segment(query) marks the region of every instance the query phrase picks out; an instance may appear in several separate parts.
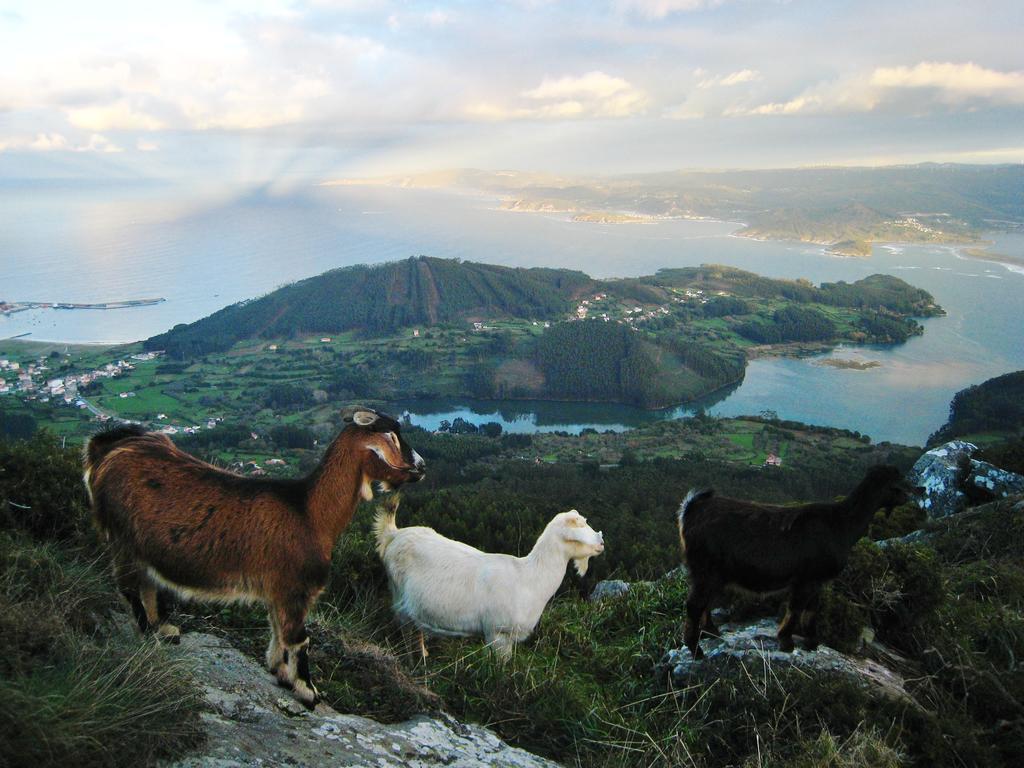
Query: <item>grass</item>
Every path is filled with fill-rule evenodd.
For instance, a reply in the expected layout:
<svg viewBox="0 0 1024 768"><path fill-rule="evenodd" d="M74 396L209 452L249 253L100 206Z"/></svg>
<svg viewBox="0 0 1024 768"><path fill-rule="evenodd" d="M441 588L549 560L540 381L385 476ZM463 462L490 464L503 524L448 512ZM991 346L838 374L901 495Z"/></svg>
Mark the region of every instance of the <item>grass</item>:
<svg viewBox="0 0 1024 768"><path fill-rule="evenodd" d="M681 686L655 674L664 651L678 646L688 581L679 575L635 584L626 597L593 603L565 593L551 603L532 638L517 648L510 662L499 661L477 638L437 640L425 665L393 622L382 567L374 552L365 514L337 544L331 580L310 622L314 675L328 702L342 710L393 721L442 707L465 721L489 725L508 741L573 766L815 767L864 765L1015 766L1024 747L1024 618L1024 519L1008 502L965 516L937 525L934 547L858 544L843 575L830 586L820 613L825 644L859 654L863 627L873 626L877 639L903 659L900 667L915 704L878 698L856 680L761 665L709 664ZM31 442L0 445L0 500L19 500L5 511L0 536L0 765L140 766L183 751L198 740L198 696L187 669L161 648L136 637L85 522L76 455L43 436ZM179 613L184 629L215 629L258 659L267 643L265 614L257 607L187 606ZM919 518L901 509L875 522L875 535L898 535L921 524ZM654 427L661 440L684 433L685 424ZM778 604L768 602L747 609L773 616ZM741 429L771 426L747 420ZM482 515L479 526L496 524Z"/></svg>
<svg viewBox="0 0 1024 768"><path fill-rule="evenodd" d="M500 661L476 638L435 640L426 664L390 620L388 601L369 538L361 531L344 538L335 558L336 574L322 600L314 630L314 664L331 700L351 711L396 718L440 704L461 719L491 726L506 740L569 765L614 768L629 766L728 766L787 768L920 765L1012 765L1024 741L1021 696L1024 677L1017 660L1024 656L1024 577L1021 570L1023 529L1012 513L996 510L942 533L937 548L858 543L846 572L829 588L821 611L824 643L857 655L864 626L874 626L877 638L904 658L902 672L915 703L879 696L856 680L828 673L730 663L708 665L680 686L654 676L664 650L677 647L688 582L681 576L636 583L625 597L593 603L566 594L551 602L532 638L518 647L509 662ZM894 535L920 523L901 511L883 519ZM744 606L748 613L774 615L779 601Z"/></svg>
<svg viewBox="0 0 1024 768"><path fill-rule="evenodd" d="M19 534L0 533L0 766L62 765L115 767L153 764L159 758L171 757L200 742L199 697L184 661L172 657L151 639L142 640L126 627L127 618L115 595L102 559L54 544L36 544Z"/></svg>

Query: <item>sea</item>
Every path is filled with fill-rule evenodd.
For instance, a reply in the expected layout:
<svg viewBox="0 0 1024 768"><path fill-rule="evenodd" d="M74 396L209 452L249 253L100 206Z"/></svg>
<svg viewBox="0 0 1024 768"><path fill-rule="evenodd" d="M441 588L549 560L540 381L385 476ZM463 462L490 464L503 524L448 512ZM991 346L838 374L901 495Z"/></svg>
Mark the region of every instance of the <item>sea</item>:
<svg viewBox="0 0 1024 768"><path fill-rule="evenodd" d="M966 258L953 246L878 244L868 258L837 258L818 245L736 237L739 222L673 219L631 224L578 223L563 214L502 211L500 200L475 193L371 186L270 185L244 188L187 188L148 182L89 183L49 181L34 184L0 184L0 301L90 303L162 298L158 305L106 310L29 310L0 318L0 337L81 343L134 341L205 316L224 306L270 292L281 285L339 267L425 255L523 267L544 266L578 269L598 278L654 274L658 269L716 262L773 277L852 281L874 273L892 274L931 292L948 314L924 320L925 334L898 346L841 346L830 353L801 358L768 358L752 360L742 383L689 406L652 412L618 405L507 401L421 401L394 403L393 410L430 429L460 416L475 423L495 420L510 432L624 430L657 419L683 417L701 409L713 415L734 416L771 412L783 418L859 431L877 440L919 445L946 420L950 401L957 390L1024 367L1024 267ZM992 251L1024 259L1024 233L992 233ZM829 359L878 365L862 368L828 366Z"/></svg>

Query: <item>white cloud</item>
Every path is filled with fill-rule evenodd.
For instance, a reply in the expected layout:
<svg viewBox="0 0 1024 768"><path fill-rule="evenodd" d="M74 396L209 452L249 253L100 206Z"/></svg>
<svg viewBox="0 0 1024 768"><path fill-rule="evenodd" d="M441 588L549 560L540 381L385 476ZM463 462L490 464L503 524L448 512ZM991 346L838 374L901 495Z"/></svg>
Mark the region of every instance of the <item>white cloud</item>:
<svg viewBox="0 0 1024 768"><path fill-rule="evenodd" d="M467 108L467 113L472 117L489 120L522 119L567 119L588 117L620 118L637 114L643 111L648 101L647 95L623 78L611 76L598 70L578 76L566 76L558 78L546 78L536 87L522 92L520 96L525 102L517 106L508 107L486 101L473 104Z"/></svg>
<svg viewBox="0 0 1024 768"><path fill-rule="evenodd" d="M35 138L24 143L23 147L36 151L42 151L65 150L69 148L67 140L63 135L55 133L39 133Z"/></svg>
<svg viewBox="0 0 1024 768"><path fill-rule="evenodd" d="M870 78L870 85L882 89L933 89L942 93L944 100L951 101L978 99L1007 104L1024 104L1024 71L1005 72L986 68L970 62L959 64L947 62L922 62L914 66L884 67L875 69Z"/></svg>
<svg viewBox="0 0 1024 768"><path fill-rule="evenodd" d="M154 152L159 150L159 144L155 142L142 139L138 139L136 143L136 150L143 152Z"/></svg>
<svg viewBox="0 0 1024 768"><path fill-rule="evenodd" d="M144 112L134 109L126 100L120 100L113 103L67 110L68 121L76 127L91 131L127 130L134 131L156 131L165 127L164 122Z"/></svg>
<svg viewBox="0 0 1024 768"><path fill-rule="evenodd" d="M662 19L676 13L697 11L722 5L727 0L618 0L615 5L622 12L631 13L651 20Z"/></svg>
<svg viewBox="0 0 1024 768"><path fill-rule="evenodd" d="M1002 71L986 68L972 63L922 62L913 66L879 67L869 73L816 85L785 101L763 103L752 107L740 105L725 111L726 115L790 115L804 113L849 113L879 111L926 113L943 108L979 105L1024 105L1024 71Z"/></svg>
<svg viewBox="0 0 1024 768"><path fill-rule="evenodd" d="M12 151L52 152L56 151L114 153L122 151L122 149L100 134L90 134L84 142L73 142L61 133L53 132L42 132L31 136L14 136L0 139L0 152Z"/></svg>
<svg viewBox="0 0 1024 768"><path fill-rule="evenodd" d="M697 83L697 89L707 89L715 87L730 87L746 83L754 82L761 79L761 74L758 70L750 69L743 69L724 75L712 77L706 77L706 71L702 69L695 70L695 76L704 78Z"/></svg>

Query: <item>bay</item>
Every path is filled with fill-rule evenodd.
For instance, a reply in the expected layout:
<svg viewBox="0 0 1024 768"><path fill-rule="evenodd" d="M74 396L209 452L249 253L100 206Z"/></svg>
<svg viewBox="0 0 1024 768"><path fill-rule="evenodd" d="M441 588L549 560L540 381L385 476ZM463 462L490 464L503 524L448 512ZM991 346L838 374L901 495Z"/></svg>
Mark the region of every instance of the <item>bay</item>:
<svg viewBox="0 0 1024 768"><path fill-rule="evenodd" d="M641 224L575 223L565 215L501 211L499 201L470 194L363 186L196 190L148 184L89 185L50 183L29 188L0 185L0 300L15 301L99 302L163 297L158 305L118 310L32 310L0 318L0 339L27 333L27 338L76 342L125 341L145 338L180 323L194 321L231 303L264 294L285 283L355 263L377 263L421 254L517 266L553 266L580 269L598 278L650 274L661 268L719 262L773 277L852 281L876 272L896 275L931 292L949 314L924 321L925 334L897 347L843 348L811 358L770 358L751 361L742 385L700 404L713 414L740 415L772 410L782 418L849 428L882 440L919 444L945 420L951 396L961 388L1024 366L1021 318L1024 307L1024 270L1012 265L963 259L953 247L882 244L866 259L833 258L821 246L789 242L760 242L734 236L737 223L675 219ZM456 415L475 421L496 420L514 430L605 428L624 429L653 418L673 418L693 412L694 406L654 413L601 404L401 404L414 421L429 426ZM995 234L993 251L1024 257L1024 234ZM879 363L865 370L822 365L830 359Z"/></svg>

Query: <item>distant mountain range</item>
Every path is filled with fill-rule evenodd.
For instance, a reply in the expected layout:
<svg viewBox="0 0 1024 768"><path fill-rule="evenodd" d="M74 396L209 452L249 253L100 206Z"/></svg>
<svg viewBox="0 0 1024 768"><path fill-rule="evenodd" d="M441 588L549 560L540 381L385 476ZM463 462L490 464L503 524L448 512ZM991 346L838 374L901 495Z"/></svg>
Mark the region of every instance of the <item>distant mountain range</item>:
<svg viewBox="0 0 1024 768"><path fill-rule="evenodd" d="M505 171L458 170L387 178L338 180L327 184L378 184L407 187L475 189L504 196L507 209L522 211L566 212L578 221L606 223L643 221L643 217L705 217L742 222L747 226L740 234L763 239L793 239L823 244L847 255L867 255L873 242L896 241L958 243L975 243L986 230L1024 227L1024 165L922 164L873 168L834 167L746 171L685 171L605 177L573 177Z"/></svg>

